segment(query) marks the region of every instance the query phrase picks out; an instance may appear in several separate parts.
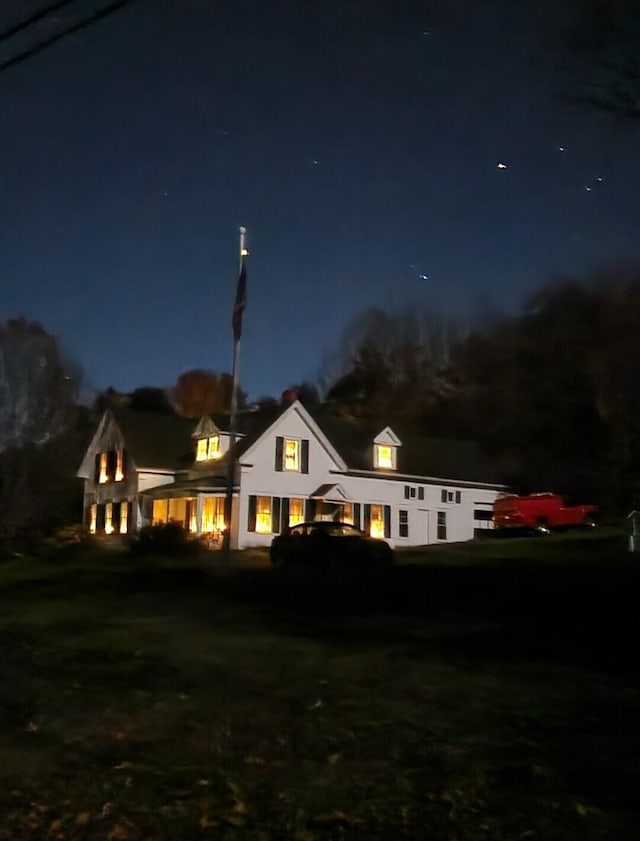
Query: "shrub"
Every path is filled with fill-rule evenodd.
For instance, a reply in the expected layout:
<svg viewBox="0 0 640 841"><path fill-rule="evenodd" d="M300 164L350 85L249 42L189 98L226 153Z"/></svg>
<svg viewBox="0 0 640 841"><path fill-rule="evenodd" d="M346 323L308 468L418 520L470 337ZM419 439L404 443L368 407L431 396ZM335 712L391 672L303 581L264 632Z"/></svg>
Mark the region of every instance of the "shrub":
<svg viewBox="0 0 640 841"><path fill-rule="evenodd" d="M174 522L143 527L131 540L131 550L138 554L149 554L153 553L173 556L187 554L199 549L197 541L191 539L187 530L181 524Z"/></svg>

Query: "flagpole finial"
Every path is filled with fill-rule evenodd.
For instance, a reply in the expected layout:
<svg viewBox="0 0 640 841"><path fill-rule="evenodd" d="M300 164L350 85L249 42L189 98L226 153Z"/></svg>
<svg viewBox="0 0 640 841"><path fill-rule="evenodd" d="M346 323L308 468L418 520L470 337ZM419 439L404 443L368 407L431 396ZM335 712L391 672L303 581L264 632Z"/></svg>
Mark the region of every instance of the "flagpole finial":
<svg viewBox="0 0 640 841"><path fill-rule="evenodd" d="M240 234L245 235L246 233L246 229L244 226L240 226L239 229Z"/></svg>

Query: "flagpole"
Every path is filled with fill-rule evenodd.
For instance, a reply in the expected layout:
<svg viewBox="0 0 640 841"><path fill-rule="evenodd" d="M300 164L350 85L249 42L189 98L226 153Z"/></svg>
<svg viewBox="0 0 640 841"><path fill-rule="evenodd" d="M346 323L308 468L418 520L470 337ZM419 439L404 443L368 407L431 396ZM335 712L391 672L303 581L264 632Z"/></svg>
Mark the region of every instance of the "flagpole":
<svg viewBox="0 0 640 841"><path fill-rule="evenodd" d="M240 336L234 336L232 371L232 381L229 420L229 455L227 469L224 514L225 529L223 533L222 548L222 560L227 563L230 558L231 528L233 491L235 476L236 456L235 452L239 367ZM246 227L239 227L239 272L242 271L243 261L246 254Z"/></svg>

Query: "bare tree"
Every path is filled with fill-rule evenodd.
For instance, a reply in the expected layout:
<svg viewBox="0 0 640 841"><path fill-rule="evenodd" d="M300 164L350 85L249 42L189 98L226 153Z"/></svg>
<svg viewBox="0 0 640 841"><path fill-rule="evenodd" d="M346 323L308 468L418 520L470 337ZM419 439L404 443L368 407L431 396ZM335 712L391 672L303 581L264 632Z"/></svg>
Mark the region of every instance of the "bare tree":
<svg viewBox="0 0 640 841"><path fill-rule="evenodd" d="M27 443L42 444L60 434L66 427L72 417L80 384L80 372L64 360L57 341L38 323L19 318L10 320L0 328L0 449Z"/></svg>
<svg viewBox="0 0 640 841"><path fill-rule="evenodd" d="M21 535L33 536L60 522L63 500L73 496L78 483L73 477L89 432L88 423L82 428L81 415L86 420L76 404L80 383L79 370L64 359L57 342L40 324L22 319L14 319L0 327L0 539L13 539Z"/></svg>
<svg viewBox="0 0 640 841"><path fill-rule="evenodd" d="M390 312L374 307L358 314L346 328L337 350L325 359L322 377L322 387L327 399L331 402L359 409L367 414L392 416L401 406L404 414L419 414L435 396L448 387L447 371L453 346L461 334L461 328L454 320L429 308L423 306Z"/></svg>

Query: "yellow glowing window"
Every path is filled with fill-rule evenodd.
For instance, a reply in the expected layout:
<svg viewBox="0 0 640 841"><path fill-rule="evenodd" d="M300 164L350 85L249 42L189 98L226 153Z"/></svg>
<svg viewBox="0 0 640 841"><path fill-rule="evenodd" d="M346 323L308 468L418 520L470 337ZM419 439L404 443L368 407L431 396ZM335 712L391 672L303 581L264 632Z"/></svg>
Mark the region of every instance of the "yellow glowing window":
<svg viewBox="0 0 640 841"><path fill-rule="evenodd" d="M153 501L152 524L165 523L168 521L168 500L164 499L155 499Z"/></svg>
<svg viewBox="0 0 640 841"><path fill-rule="evenodd" d="M393 447L386 445L376 445L376 467L386 469L393 469L394 466L393 461Z"/></svg>
<svg viewBox="0 0 640 841"><path fill-rule="evenodd" d="M272 529L272 514L271 507L272 501L270 496L260 496L257 498L256 513L256 532L261 533L271 533Z"/></svg>
<svg viewBox="0 0 640 841"><path fill-rule="evenodd" d="M208 437L197 440L196 461L203 461L212 460L220 458L220 439L218 435Z"/></svg>
<svg viewBox="0 0 640 841"><path fill-rule="evenodd" d="M295 498L290 500L289 505L289 526L293 526L304 521L304 500Z"/></svg>
<svg viewBox="0 0 640 841"><path fill-rule="evenodd" d="M121 502L120 511L120 521L119 530L120 534L126 534L128 529L128 503L126 500Z"/></svg>
<svg viewBox="0 0 640 841"><path fill-rule="evenodd" d="M92 504L90 510L90 522L89 529L92 534L96 534L97 522L97 504Z"/></svg>
<svg viewBox="0 0 640 841"><path fill-rule="evenodd" d="M293 439L286 439L284 443L284 469L288 471L299 471L300 467L299 456L299 451L300 441Z"/></svg>
<svg viewBox="0 0 640 841"><path fill-rule="evenodd" d="M187 499L185 498L169 499L169 513L168 517L170 521L176 522L182 525L186 525L186 517Z"/></svg>
<svg viewBox="0 0 640 841"><path fill-rule="evenodd" d="M371 505L370 522L370 536L376 538L384 538L384 522L383 505Z"/></svg>
<svg viewBox="0 0 640 841"><path fill-rule="evenodd" d="M220 441L219 436L215 435L208 438L207 458L210 460L220 458Z"/></svg>
<svg viewBox="0 0 640 841"><path fill-rule="evenodd" d="M224 530L225 525L224 516L224 498L220 497L208 497L203 500L202 519L202 524L201 531L204 533L210 533Z"/></svg>
<svg viewBox="0 0 640 841"><path fill-rule="evenodd" d="M354 524L353 507L353 503L344 503L342 506L342 512L341 521L352 525Z"/></svg>
<svg viewBox="0 0 640 841"><path fill-rule="evenodd" d="M124 477L124 454L122 449L116 449L116 460L115 481L122 481Z"/></svg>
<svg viewBox="0 0 640 841"><path fill-rule="evenodd" d="M195 499L189 499L188 504L189 517L188 528L189 532L193 533L197 533L197 507Z"/></svg>
<svg viewBox="0 0 640 841"><path fill-rule="evenodd" d="M108 482L108 454L104 452L100 454L99 477L99 483L102 484Z"/></svg>
<svg viewBox="0 0 640 841"><path fill-rule="evenodd" d="M113 523L113 505L110 501L105 504L105 533L110 534L114 532Z"/></svg>

